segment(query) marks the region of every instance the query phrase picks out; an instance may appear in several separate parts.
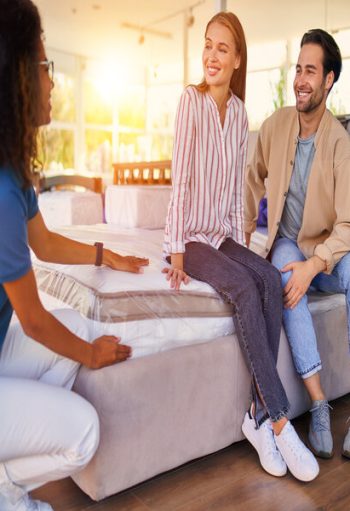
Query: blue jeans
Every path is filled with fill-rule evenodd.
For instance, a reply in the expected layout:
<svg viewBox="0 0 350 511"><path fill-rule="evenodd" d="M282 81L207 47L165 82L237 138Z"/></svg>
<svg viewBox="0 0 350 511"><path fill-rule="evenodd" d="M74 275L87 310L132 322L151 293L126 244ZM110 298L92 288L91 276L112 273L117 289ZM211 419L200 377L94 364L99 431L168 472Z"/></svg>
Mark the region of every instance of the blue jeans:
<svg viewBox="0 0 350 511"><path fill-rule="evenodd" d="M322 367L317 345L317 340L311 314L308 307L308 296L305 295L294 309L283 309L283 321L286 333L288 338L297 372L304 379L309 377L321 370ZM329 293L342 293L346 295L348 326L348 332L350 332L349 316L350 304L350 253L348 253L334 267L332 274L319 273L311 282L311 286L318 291ZM295 261L304 261L306 260L295 242L286 238L279 238L274 242L271 253L272 264L279 270L288 263ZM281 273L283 288L286 284L291 276L291 272Z"/></svg>
<svg viewBox="0 0 350 511"><path fill-rule="evenodd" d="M198 280L206 282L211 285L226 302L232 304L234 321L238 340L252 378L253 397L258 406L275 421L285 416L289 408L288 400L276 369L281 328L282 324L282 289L280 275L272 265L256 254L229 238L224 241L218 250L207 244L196 242L187 243L184 258L184 269L187 274ZM259 404L259 395L262 400Z"/></svg>

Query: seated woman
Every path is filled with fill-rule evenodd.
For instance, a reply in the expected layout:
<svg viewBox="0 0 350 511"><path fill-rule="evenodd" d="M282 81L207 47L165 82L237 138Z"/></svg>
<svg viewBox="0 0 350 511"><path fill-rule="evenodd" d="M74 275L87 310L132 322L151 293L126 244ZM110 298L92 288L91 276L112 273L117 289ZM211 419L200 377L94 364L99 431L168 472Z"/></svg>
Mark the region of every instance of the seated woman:
<svg viewBox="0 0 350 511"><path fill-rule="evenodd" d="M248 132L246 111L244 106L247 58L245 36L238 18L232 13L221 12L214 16L207 25L202 61L205 78L200 85L187 87L181 98L176 117L172 175L173 187L166 227L164 251L172 266L164 270L172 288L179 290L181 284L189 282L189 276L208 283L232 306L237 337L251 374L253 399L252 406L245 416L242 428L245 435L258 452L261 464L266 471L275 476L283 476L289 468L294 476L303 481L310 481L317 476L319 469L316 459L300 440L287 417L289 404L276 368L282 319L282 291L280 275L269 263L243 246L243 184Z"/></svg>
<svg viewBox="0 0 350 511"><path fill-rule="evenodd" d="M52 88L52 62L47 60L42 40L41 22L37 9L30 0L0 0L1 21L0 28L0 235L0 511L52 511L51 505L30 499L28 492L50 481L65 477L84 467L95 453L99 439L99 423L95 410L88 402L70 391L80 364L95 369L126 360L131 354L130 347L120 344L120 339L110 336L99 337L90 345L87 341L87 328L81 316L73 310L60 310L51 314L43 308L39 298L30 258L30 246L40 259L64 264L104 264L116 270L140 272L148 260L129 256L124 257L103 248L100 243L96 247L78 243L48 231L39 212L32 182L33 160L36 154L36 128L50 121L50 96ZM10 325L13 308L20 322Z"/></svg>

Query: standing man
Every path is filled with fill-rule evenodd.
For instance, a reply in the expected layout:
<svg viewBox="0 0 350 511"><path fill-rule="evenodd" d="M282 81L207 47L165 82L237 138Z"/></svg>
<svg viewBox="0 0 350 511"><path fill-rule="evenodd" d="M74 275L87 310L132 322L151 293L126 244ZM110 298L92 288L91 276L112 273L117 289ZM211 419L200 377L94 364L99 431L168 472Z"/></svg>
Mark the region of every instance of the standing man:
<svg viewBox="0 0 350 511"><path fill-rule="evenodd" d="M318 290L326 292L340 292L346 294L349 338L350 334L349 312L350 308L350 136L326 107L326 101L333 84L338 80L342 65L340 50L331 35L320 29L313 29L303 35L294 82L296 107L282 108L264 122L260 131L254 156L247 168L245 220L246 241L249 246L251 232L255 231L259 200L265 195L265 178L268 178L267 196L268 202L268 237L265 255L270 254L272 263L281 271L284 293L284 305L283 320L297 372L301 376L312 401L309 434L310 445L316 455L326 458L333 456L333 443L330 425L329 405L320 382L319 372L322 367L314 328L306 294L311 284ZM350 457L350 430L344 441L343 454Z"/></svg>

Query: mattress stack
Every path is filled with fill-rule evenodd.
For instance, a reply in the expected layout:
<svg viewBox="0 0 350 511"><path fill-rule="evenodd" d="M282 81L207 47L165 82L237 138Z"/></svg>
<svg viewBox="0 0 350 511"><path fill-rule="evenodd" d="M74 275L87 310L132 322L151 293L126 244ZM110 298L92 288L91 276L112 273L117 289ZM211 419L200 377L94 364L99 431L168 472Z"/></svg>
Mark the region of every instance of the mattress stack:
<svg viewBox="0 0 350 511"><path fill-rule="evenodd" d="M171 186L161 186L151 185L145 186L111 185L106 187L105 206L105 210L106 222L124 228L163 229L166 217L171 191Z"/></svg>
<svg viewBox="0 0 350 511"><path fill-rule="evenodd" d="M41 213L48 228L51 229L67 225L91 225L103 222L103 204L101 195L90 191L79 192L58 190L56 191L50 191L39 194L38 200Z"/></svg>

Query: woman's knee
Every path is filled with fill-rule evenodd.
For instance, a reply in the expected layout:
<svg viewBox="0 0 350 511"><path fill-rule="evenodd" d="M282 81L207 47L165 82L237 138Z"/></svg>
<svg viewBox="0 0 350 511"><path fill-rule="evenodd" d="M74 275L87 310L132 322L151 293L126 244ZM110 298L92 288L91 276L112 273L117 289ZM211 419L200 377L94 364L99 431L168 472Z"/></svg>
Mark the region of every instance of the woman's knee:
<svg viewBox="0 0 350 511"><path fill-rule="evenodd" d="M100 436L99 418L95 409L91 404L80 396L77 396L79 403L75 410L75 430L79 431L78 437L73 440L72 445L68 451L69 462L72 464L72 473L82 469L87 465L94 455L99 444Z"/></svg>
<svg viewBox="0 0 350 511"><path fill-rule="evenodd" d="M97 414L92 405L76 393L36 381L1 377L0 407L4 413L4 417L0 423L0 431L3 437L9 439L0 448L0 460L12 459L35 456L52 456L56 459L59 473L66 476L84 467L90 460L96 451L99 441L99 422ZM15 427L20 417L22 428ZM22 413L19 417L18 410Z"/></svg>
<svg viewBox="0 0 350 511"><path fill-rule="evenodd" d="M269 264L267 271L267 275L269 286L277 292L281 292L283 286L282 285L282 277L281 273L276 267L271 264Z"/></svg>
<svg viewBox="0 0 350 511"><path fill-rule="evenodd" d="M258 287L254 279L250 276L246 275L244 279L237 286L237 282L227 283L223 290L223 294L229 297L229 301L235 304L239 308L242 306L247 307L253 311L261 302L261 298Z"/></svg>

